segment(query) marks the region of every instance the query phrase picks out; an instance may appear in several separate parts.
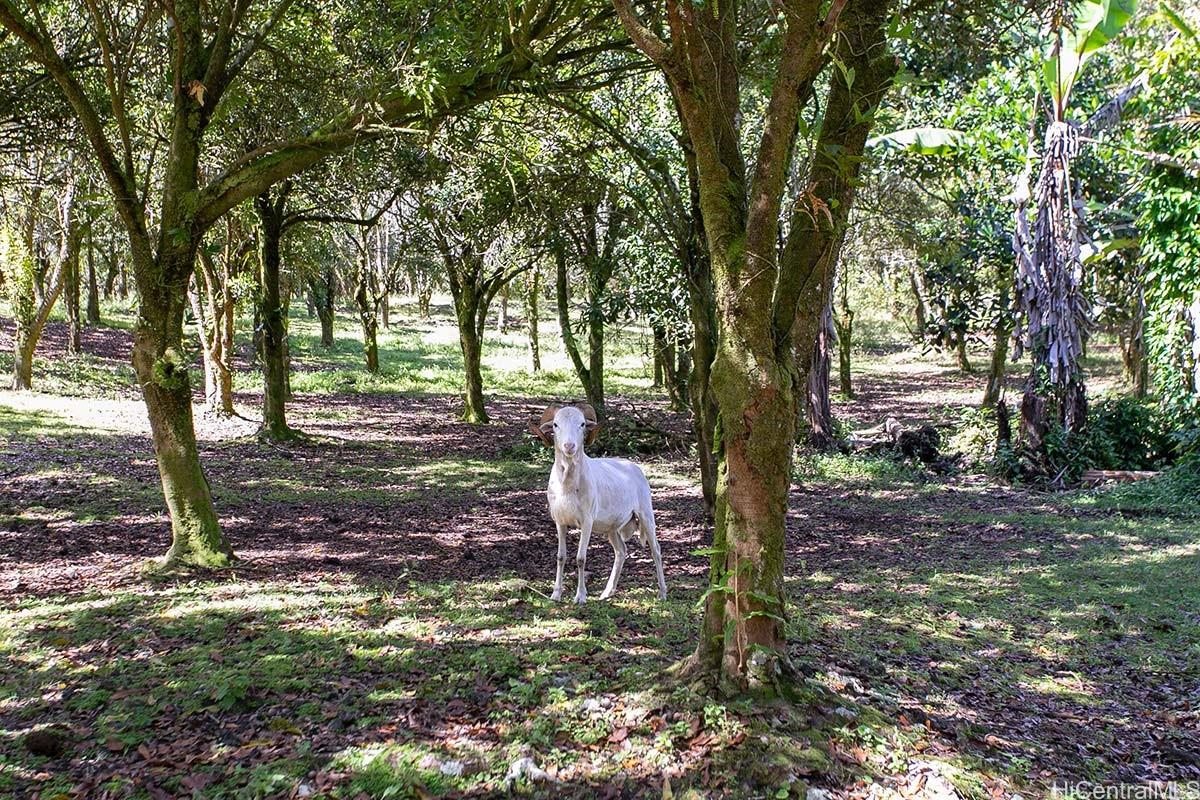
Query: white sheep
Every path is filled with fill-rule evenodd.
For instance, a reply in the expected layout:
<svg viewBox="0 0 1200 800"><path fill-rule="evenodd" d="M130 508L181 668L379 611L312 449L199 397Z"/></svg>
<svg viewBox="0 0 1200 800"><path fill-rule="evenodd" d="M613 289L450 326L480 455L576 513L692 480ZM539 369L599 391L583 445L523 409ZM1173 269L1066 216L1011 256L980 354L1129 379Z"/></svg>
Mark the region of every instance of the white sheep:
<svg viewBox="0 0 1200 800"><path fill-rule="evenodd" d="M614 562L608 583L600 599L607 599L615 592L627 554L626 541L636 534L641 544L648 545L656 566L660 598L666 599L666 588L660 548L656 537L650 487L641 469L630 461L614 458L590 458L584 451L584 445L593 443L599 430L596 414L589 404L562 407L550 406L543 414L539 425L529 427L546 445L554 448L554 460L547 491L551 516L557 525L558 541L557 575L552 600L561 601L567 550L567 531L578 527L580 535L576 561L578 581L575 603L582 604L586 599L586 553L592 531L606 535L614 550Z"/></svg>

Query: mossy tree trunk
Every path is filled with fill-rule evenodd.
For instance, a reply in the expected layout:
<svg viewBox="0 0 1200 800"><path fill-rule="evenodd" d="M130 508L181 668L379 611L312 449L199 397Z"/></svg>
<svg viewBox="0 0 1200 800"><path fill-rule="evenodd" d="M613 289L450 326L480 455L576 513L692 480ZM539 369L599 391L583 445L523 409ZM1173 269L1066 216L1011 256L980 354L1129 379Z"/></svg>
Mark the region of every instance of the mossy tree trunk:
<svg viewBox="0 0 1200 800"><path fill-rule="evenodd" d="M685 411L689 406L688 381L690 373L690 354L686 348L680 347L677 340L663 325L651 322L655 372L655 385L666 389L672 411Z"/></svg>
<svg viewBox="0 0 1200 800"><path fill-rule="evenodd" d="M661 67L672 87L695 155L701 206L714 288L717 339L709 386L718 410L716 505L710 577L698 647L690 664L720 687L736 690L775 682L784 663L784 541L801 369L809 363L823 308L828 304L833 265L828 257L854 198L854 185L873 114L897 66L882 36L889 9L886 0L850 0L834 4L826 17L815 4L804 12L792 9L752 171L746 169L739 115L737 4L673 16L669 44L642 23L628 0L613 0L622 23L636 45ZM838 60L858 77L851 84L839 69L834 71L806 188L791 204L790 223L782 251L777 251L781 214L800 109L819 74L832 41Z"/></svg>
<svg viewBox="0 0 1200 800"><path fill-rule="evenodd" d="M973 368L969 360L967 332L961 328L954 331L953 338L954 347L956 358L956 365L959 371L965 374L969 374L973 372Z"/></svg>
<svg viewBox="0 0 1200 800"><path fill-rule="evenodd" d="M309 287L315 310L320 322L321 335L320 342L322 347L329 348L333 347L334 343L336 280L332 266L325 266L319 274L309 278Z"/></svg>
<svg viewBox="0 0 1200 800"><path fill-rule="evenodd" d="M354 298L362 331L365 365L368 373L375 374L379 373L378 326L378 312L376 300L370 285L370 266L369 255L364 251L359 254Z"/></svg>
<svg viewBox="0 0 1200 800"><path fill-rule="evenodd" d="M205 372L205 413L220 416L234 415L232 368L236 311L233 281L253 256L253 239L245 234L240 225L226 220L223 245L217 259L204 247L199 248L195 276L195 292L192 298L193 312L198 321L198 330Z"/></svg>
<svg viewBox="0 0 1200 800"><path fill-rule="evenodd" d="M459 227L454 220L436 218L433 227L439 250L442 256L453 301L464 365L464 406L460 417L469 423L484 424L489 422L484 395L481 362L488 310L496 295L513 280L534 266L532 260L507 267L489 262L486 255L500 232L498 225L481 228ZM511 207L502 216L506 219Z"/></svg>
<svg viewBox="0 0 1200 800"><path fill-rule="evenodd" d="M69 184L60 198L58 212L60 236L58 252L48 270L43 270L32 248L33 227L26 229L23 239L12 238L9 247L15 251L7 257L14 263L0 266L6 273L5 284L16 322L13 370L11 388L18 391L31 390L33 358L42 333L55 304L72 274L78 276L81 229L76 212L76 187ZM38 291L39 274L42 280L42 289Z"/></svg>
<svg viewBox="0 0 1200 800"><path fill-rule="evenodd" d="M284 229L286 205L291 186L286 182L276 190L270 190L258 196L254 202L259 224L259 316L262 333L260 357L264 381L263 422L260 435L270 440L281 441L294 437L294 431L289 427L286 416L286 404L288 393L287 334L285 296L282 290L281 263L281 246Z"/></svg>
<svg viewBox="0 0 1200 800"><path fill-rule="evenodd" d="M580 228L573 237L575 254L584 269L586 288L584 323L588 345L586 365L573 330L569 303L568 278L565 247L556 247L556 289L560 326L565 345L588 402L602 419L605 413L604 368L605 336L605 308L608 288L615 266L615 252L620 236L623 212L611 196L583 201L579 216Z"/></svg>
<svg viewBox="0 0 1200 800"><path fill-rule="evenodd" d="M464 421L475 424L485 424L489 422L483 390L481 367L482 349L489 299L486 284L480 279L484 271L483 256L470 252L461 252L462 261L455 269L448 266L448 274L459 333L460 346L464 364L464 408L461 416Z"/></svg>

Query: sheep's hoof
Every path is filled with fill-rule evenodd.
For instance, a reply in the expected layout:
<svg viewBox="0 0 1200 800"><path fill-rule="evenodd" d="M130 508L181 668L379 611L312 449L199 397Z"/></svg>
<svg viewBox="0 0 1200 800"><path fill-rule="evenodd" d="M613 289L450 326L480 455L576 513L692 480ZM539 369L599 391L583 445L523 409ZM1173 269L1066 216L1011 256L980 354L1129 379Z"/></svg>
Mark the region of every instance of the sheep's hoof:
<svg viewBox="0 0 1200 800"><path fill-rule="evenodd" d="M584 604L586 600L586 594L577 594L574 599L575 604L580 605Z"/></svg>
<svg viewBox="0 0 1200 800"><path fill-rule="evenodd" d="M554 602L561 602L562 598L561 592L554 592L549 598Z"/></svg>
<svg viewBox="0 0 1200 800"><path fill-rule="evenodd" d="M607 600L611 598L614 593L610 591L606 591L600 595L598 599L601 600Z"/></svg>

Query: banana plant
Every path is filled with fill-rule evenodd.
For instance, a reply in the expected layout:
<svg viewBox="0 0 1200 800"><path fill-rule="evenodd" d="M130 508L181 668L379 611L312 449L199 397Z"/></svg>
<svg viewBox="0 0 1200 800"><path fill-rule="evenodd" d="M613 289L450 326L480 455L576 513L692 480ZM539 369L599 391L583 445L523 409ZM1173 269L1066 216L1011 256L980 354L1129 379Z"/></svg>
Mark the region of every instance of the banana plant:
<svg viewBox="0 0 1200 800"><path fill-rule="evenodd" d="M1083 293L1083 260L1080 252L1088 240L1083 227L1084 209L1073 184L1072 163L1080 148L1080 127L1067 116L1070 96L1088 60L1115 38L1136 11L1136 0L1086 0L1074 3L1062 0L1054 19L1053 41L1048 45L1043 71L1052 119L1046 130L1036 190L1029 192L1029 167L1019 176L1014 190L1015 218L1013 248L1017 263L1017 299L1021 313L1015 358L1028 348L1034 363L1022 403L1022 429L1024 444L1032 451L1041 451L1047 427L1048 399L1056 406L1060 420L1071 433L1081 430L1086 420L1086 391L1080 365L1091 310ZM1032 231L1027 209L1030 202L1036 203ZM1037 155L1031 143L1028 166Z"/></svg>
<svg viewBox="0 0 1200 800"><path fill-rule="evenodd" d="M1077 4L1064 3L1061 16L1057 21L1054 41L1048 46L1043 68L1044 78L1056 119L1060 121L1064 120L1071 92L1088 60L1097 52L1116 37L1136 12L1136 0L1088 0ZM1069 18L1073 9L1073 19Z"/></svg>

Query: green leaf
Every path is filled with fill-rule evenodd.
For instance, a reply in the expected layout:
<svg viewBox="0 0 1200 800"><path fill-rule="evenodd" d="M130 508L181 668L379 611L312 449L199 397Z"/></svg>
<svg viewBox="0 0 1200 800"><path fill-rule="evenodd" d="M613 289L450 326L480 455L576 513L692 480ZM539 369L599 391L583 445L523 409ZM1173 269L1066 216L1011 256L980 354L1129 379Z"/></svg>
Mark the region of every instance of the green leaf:
<svg viewBox="0 0 1200 800"><path fill-rule="evenodd" d="M1081 249L1081 260L1085 263L1100 259L1114 252L1125 249L1132 249L1138 247L1140 239L1132 238L1122 238L1118 239L1098 240L1085 245Z"/></svg>
<svg viewBox="0 0 1200 800"><path fill-rule="evenodd" d="M1160 14L1174 27L1181 33L1189 39L1195 40L1197 36L1196 30L1173 8L1165 2L1160 2L1159 9Z"/></svg>
<svg viewBox="0 0 1200 800"><path fill-rule="evenodd" d="M873 137L867 141L867 147L881 147L892 150L900 150L921 155L956 155L969 145L968 134L962 131L944 128L930 127L920 127L900 130Z"/></svg>
<svg viewBox="0 0 1200 800"><path fill-rule="evenodd" d="M1044 78L1050 94L1060 108L1065 106L1071 90L1087 60L1107 43L1116 37L1136 11L1136 0L1088 0L1076 6L1077 12L1070 26L1064 26L1061 32L1061 50L1055 53L1056 41L1048 46L1044 68Z"/></svg>

